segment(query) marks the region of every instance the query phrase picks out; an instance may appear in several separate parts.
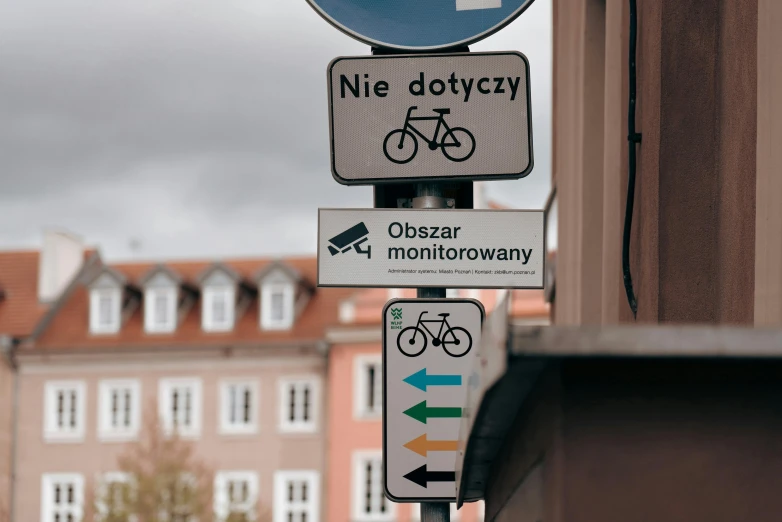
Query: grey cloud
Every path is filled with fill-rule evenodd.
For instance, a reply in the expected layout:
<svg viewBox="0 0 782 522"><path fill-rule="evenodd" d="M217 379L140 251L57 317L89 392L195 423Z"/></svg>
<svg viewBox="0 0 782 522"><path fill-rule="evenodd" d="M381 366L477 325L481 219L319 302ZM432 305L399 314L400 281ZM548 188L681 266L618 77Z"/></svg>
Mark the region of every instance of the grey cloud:
<svg viewBox="0 0 782 522"><path fill-rule="evenodd" d="M368 48L336 31L317 16L302 0L140 0L132 2L95 2L83 0L28 0L0 3L0 216L0 246L34 243L45 225L66 226L101 246L109 256L128 256L128 238L140 237L145 245L142 254L153 256L216 255L313 251L317 206L370 206L371 189L342 187L332 180L329 169L325 70L329 61L338 55L367 54ZM540 139L550 117L550 87L538 88L534 76L536 171L524 181L491 186L489 192L510 205L548 189L550 139ZM477 47L520 48L533 59L550 62L550 49L531 53L522 47L534 25L534 20L547 19L546 0L538 0L523 18Z"/></svg>

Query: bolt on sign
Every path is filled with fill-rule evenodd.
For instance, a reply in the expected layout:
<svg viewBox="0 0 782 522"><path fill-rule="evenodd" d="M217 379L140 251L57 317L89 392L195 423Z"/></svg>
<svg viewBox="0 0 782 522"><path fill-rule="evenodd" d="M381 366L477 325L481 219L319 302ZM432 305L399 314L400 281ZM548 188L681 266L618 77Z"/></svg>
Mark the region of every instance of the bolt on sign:
<svg viewBox="0 0 782 522"><path fill-rule="evenodd" d="M383 361L384 405L383 409L384 479L387 497L396 502L441 501L454 501L456 493L455 473L457 458L459 434L468 381L481 340L481 326L485 311L478 301L470 299L396 299L388 302L383 311Z"/></svg>
<svg viewBox="0 0 782 522"><path fill-rule="evenodd" d="M333 60L328 69L332 175L342 184L373 184L386 181L518 179L527 175L533 169L533 153L528 61L523 54L515 52L423 55L397 55L366 57L344 57Z"/></svg>
<svg viewBox="0 0 782 522"><path fill-rule="evenodd" d="M383 287L512 288L543 289L545 248L543 212L538 210L339 209L319 209L318 270L318 285L338 287Z"/></svg>

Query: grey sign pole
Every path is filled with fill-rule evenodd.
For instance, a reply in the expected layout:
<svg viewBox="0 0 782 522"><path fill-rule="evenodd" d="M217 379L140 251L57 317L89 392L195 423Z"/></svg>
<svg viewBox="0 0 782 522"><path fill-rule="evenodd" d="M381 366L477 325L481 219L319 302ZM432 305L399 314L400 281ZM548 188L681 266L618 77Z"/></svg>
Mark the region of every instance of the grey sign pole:
<svg viewBox="0 0 782 522"><path fill-rule="evenodd" d="M450 522L450 507L449 503L443 502L427 502L420 504L421 508L421 522Z"/></svg>
<svg viewBox="0 0 782 522"><path fill-rule="evenodd" d="M464 208L473 208L473 202L461 201L465 198L456 197L453 204L449 207L446 195L446 183L430 182L420 182L415 184L415 194L412 200L412 207L416 209L443 209L459 207ZM420 506L421 522L450 522L450 502L421 502ZM427 287L429 288L417 288L417 298L446 298L446 288ZM399 51L373 49L373 54L395 54ZM463 48L462 51L470 52L468 48ZM376 191L380 188L375 186Z"/></svg>
<svg viewBox="0 0 782 522"><path fill-rule="evenodd" d="M436 183L416 183L416 197L413 198L412 203L413 208L420 209L442 209L447 208L446 200L442 184ZM417 288L417 298L442 298L446 297L446 288ZM423 518L421 522L426 522Z"/></svg>
<svg viewBox="0 0 782 522"><path fill-rule="evenodd" d="M417 183L416 188L416 197L412 199L413 207L422 209L431 208L448 208L442 184L436 183ZM446 502L426 502L420 504L421 522L450 522L450 505ZM446 288L417 288L417 298L446 298Z"/></svg>

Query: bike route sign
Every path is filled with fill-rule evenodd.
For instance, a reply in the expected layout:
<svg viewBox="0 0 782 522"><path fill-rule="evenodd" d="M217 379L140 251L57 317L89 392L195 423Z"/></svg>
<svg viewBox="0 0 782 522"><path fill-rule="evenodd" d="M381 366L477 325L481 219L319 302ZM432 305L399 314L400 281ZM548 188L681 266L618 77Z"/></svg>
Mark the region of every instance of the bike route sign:
<svg viewBox="0 0 782 522"><path fill-rule="evenodd" d="M525 55L516 52L401 55L335 58L328 67L331 167L334 178L342 184L373 184L392 181L409 181L517 179L526 176L533 169L533 155L529 66Z"/></svg>
<svg viewBox="0 0 782 522"><path fill-rule="evenodd" d="M326 20L344 33L372 46L412 50L434 50L469 44L486 37L508 24L532 4L533 0L308 0L309 4Z"/></svg>
<svg viewBox="0 0 782 522"><path fill-rule="evenodd" d="M319 209L318 256L318 285L325 287L385 287L508 288L542 289L544 282L545 240L543 210L376 209Z"/></svg>
<svg viewBox="0 0 782 522"><path fill-rule="evenodd" d="M483 306L477 301L470 299L396 299L388 302L383 311L383 419L384 469L386 494L393 501L413 502L422 501L455 501L456 492L455 474L460 426L467 394L467 384L481 340L481 327L484 316Z"/></svg>

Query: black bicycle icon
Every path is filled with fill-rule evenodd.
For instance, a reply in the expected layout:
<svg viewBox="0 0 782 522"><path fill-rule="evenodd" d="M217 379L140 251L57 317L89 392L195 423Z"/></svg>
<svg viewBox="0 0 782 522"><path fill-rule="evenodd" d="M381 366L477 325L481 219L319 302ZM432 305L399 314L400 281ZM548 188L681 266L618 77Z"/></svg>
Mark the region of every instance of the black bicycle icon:
<svg viewBox="0 0 782 522"><path fill-rule="evenodd" d="M387 135L383 144L384 155L391 161L398 164L405 164L412 160L417 153L418 145L416 134L427 143L430 150L440 148L445 157L455 162L465 161L471 157L475 149L475 139L471 132L462 127L450 128L443 117L451 112L449 108L432 109L438 116L412 116L412 112L418 108L412 105L408 110L403 128L394 130ZM431 141L410 122L414 121L438 121ZM441 128L445 130L442 135L438 140Z"/></svg>
<svg viewBox="0 0 782 522"><path fill-rule="evenodd" d="M437 320L424 320L423 316L429 312L425 311L420 314L416 325L405 328L400 332L397 338L397 346L401 353L408 357L417 357L425 351L428 343L427 334L431 337L433 346L437 347L441 345L446 353L453 357L462 357L468 353L472 346L472 339L470 333L462 327L452 327L448 324L447 317L451 314L447 313L438 314L441 319ZM439 323L440 327L436 337L428 327L426 323ZM461 347L456 349L453 347Z"/></svg>

